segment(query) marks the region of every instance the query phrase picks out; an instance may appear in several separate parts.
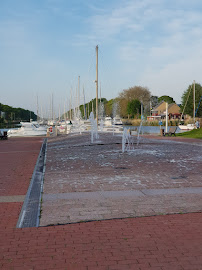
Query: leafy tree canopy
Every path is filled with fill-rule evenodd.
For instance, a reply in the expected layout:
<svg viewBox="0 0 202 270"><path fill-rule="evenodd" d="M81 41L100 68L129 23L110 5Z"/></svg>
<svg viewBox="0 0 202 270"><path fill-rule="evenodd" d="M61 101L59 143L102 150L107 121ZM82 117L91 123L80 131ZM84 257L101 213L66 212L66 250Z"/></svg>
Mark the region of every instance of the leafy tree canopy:
<svg viewBox="0 0 202 270"><path fill-rule="evenodd" d="M91 102L85 103L86 118L87 117L89 116L91 111L93 111L95 117L96 113L96 98L95 98L90 101ZM82 118L84 118L84 105L80 105L79 109L80 108ZM108 102L106 98L101 98L101 103L105 104L104 105L105 107L107 103L108 105ZM98 104L100 103L100 99L98 99ZM69 110L67 113L69 114ZM72 112L73 114L73 109ZM89 112L88 110L89 108Z"/></svg>
<svg viewBox="0 0 202 270"><path fill-rule="evenodd" d="M158 104L158 96L151 96L151 100L150 98L151 104L152 109L153 108L157 106Z"/></svg>
<svg viewBox="0 0 202 270"><path fill-rule="evenodd" d="M182 103L181 108L183 114L188 114L191 116L193 116L193 110L194 106L193 101L193 83L192 85L188 85L190 86L184 91L181 99ZM195 86L195 108L197 112L196 113L196 117L202 117L202 86L198 83L196 83Z"/></svg>
<svg viewBox="0 0 202 270"><path fill-rule="evenodd" d="M159 104L161 101L164 101L168 103L168 104L175 103L176 103L172 97L164 95L164 96L159 97L158 100Z"/></svg>
<svg viewBox="0 0 202 270"><path fill-rule="evenodd" d="M0 103L0 111L5 112L5 119L8 120L17 120L22 121L20 120L29 121L30 119L31 116L31 119L36 120L37 118L37 116L32 111L26 110L22 108L16 108L6 105Z"/></svg>
<svg viewBox="0 0 202 270"><path fill-rule="evenodd" d="M138 99L134 99L134 100L128 102L127 107L127 113L132 117L136 116L134 115L139 115L140 113L141 107L141 103Z"/></svg>
<svg viewBox="0 0 202 270"><path fill-rule="evenodd" d="M120 112L122 117L127 117L128 113L127 112L127 108L128 102L132 101L132 100L136 99L143 103L144 107L148 106L148 105L150 101L151 94L148 88L147 87L135 86L128 89L124 90L120 93L118 98L121 111Z"/></svg>
<svg viewBox="0 0 202 270"><path fill-rule="evenodd" d="M113 109L113 105L115 101L116 100L112 99L108 101L105 105L105 114L109 116L113 116L112 113Z"/></svg>

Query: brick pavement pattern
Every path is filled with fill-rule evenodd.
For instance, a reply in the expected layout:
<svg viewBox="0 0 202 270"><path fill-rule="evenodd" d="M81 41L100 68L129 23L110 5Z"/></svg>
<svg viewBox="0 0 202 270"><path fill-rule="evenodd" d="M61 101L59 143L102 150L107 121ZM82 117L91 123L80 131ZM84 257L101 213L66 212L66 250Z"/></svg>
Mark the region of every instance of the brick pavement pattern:
<svg viewBox="0 0 202 270"><path fill-rule="evenodd" d="M23 199L27 192L30 182L35 165L41 146L43 139L41 138L10 138L4 141L0 141L0 218L0 226L2 229L10 227L15 227L23 204Z"/></svg>
<svg viewBox="0 0 202 270"><path fill-rule="evenodd" d="M202 269L202 228L201 230L202 217L202 213L192 213L193 214L159 216L106 221L99 221L47 227L1 230L1 248L0 269L7 269L72 269L84 269L88 270L99 269L121 269L125 270L130 269L157 269L166 270L182 269L191 270Z"/></svg>
<svg viewBox="0 0 202 270"><path fill-rule="evenodd" d="M32 228L15 229L22 202L14 202L9 199L8 202L0 202L0 269L6 270L25 269L59 269L75 270L83 269L87 270L96 269L103 269L107 270L114 269L121 269L125 270L130 269L138 270L149 269L173 270L177 269L192 270L202 270L202 213L195 213L154 216L150 217L119 219L53 226ZM24 140L16 139L9 139L4 145L0 143L0 161L3 161L5 152L19 151L19 161L15 155L10 155L10 159L8 163L0 163L2 196L8 196L25 195L25 191L28 187L27 183L31 176L37 157L37 150L39 152L42 141L38 138L31 138ZM24 162L29 158L28 168L24 166ZM20 182L18 190L16 182ZM24 146L27 151L22 151ZM9 172L11 177L6 177ZM24 174L22 179L20 173ZM17 193L12 187L14 185ZM17 170L18 174L13 173ZM19 149L15 149L18 145Z"/></svg>

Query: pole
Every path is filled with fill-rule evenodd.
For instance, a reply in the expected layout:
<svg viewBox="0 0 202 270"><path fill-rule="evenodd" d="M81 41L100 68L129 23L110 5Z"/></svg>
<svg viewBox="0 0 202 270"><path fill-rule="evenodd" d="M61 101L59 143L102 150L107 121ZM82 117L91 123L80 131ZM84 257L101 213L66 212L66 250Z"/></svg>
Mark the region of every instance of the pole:
<svg viewBox="0 0 202 270"><path fill-rule="evenodd" d="M193 82L193 118L195 124L195 79Z"/></svg>
<svg viewBox="0 0 202 270"><path fill-rule="evenodd" d="M96 115L97 127L98 125L98 44L96 47Z"/></svg>
<svg viewBox="0 0 202 270"><path fill-rule="evenodd" d="M168 131L168 103L166 101L166 134Z"/></svg>
<svg viewBox="0 0 202 270"><path fill-rule="evenodd" d="M78 106L79 104L78 109L79 111L80 101L80 75L78 78L78 102L79 103Z"/></svg>
<svg viewBox="0 0 202 270"><path fill-rule="evenodd" d="M68 104L68 97L67 100L67 104L66 102L67 106L67 111L66 116L67 114L67 119L69 119Z"/></svg>
<svg viewBox="0 0 202 270"><path fill-rule="evenodd" d="M50 114L49 115L51 121L52 113L52 98L50 94Z"/></svg>
<svg viewBox="0 0 202 270"><path fill-rule="evenodd" d="M66 118L65 105L65 100L64 103L64 118L66 124Z"/></svg>
<svg viewBox="0 0 202 270"><path fill-rule="evenodd" d="M151 116L151 111L152 107L151 100L150 102L150 118Z"/></svg>
<svg viewBox="0 0 202 270"><path fill-rule="evenodd" d="M38 94L37 97L37 122L39 120L38 117L39 113L38 106Z"/></svg>
<svg viewBox="0 0 202 270"><path fill-rule="evenodd" d="M70 120L72 120L72 89L71 87L70 98Z"/></svg>
<svg viewBox="0 0 202 270"><path fill-rule="evenodd" d="M143 103L141 101L141 121L143 118Z"/></svg>
<svg viewBox="0 0 202 270"><path fill-rule="evenodd" d="M100 83L100 104L101 102L101 81Z"/></svg>
<svg viewBox="0 0 202 270"><path fill-rule="evenodd" d="M86 116L86 111L85 98L84 85L83 87L83 100L84 104L83 102L84 116L85 121L87 119Z"/></svg>
<svg viewBox="0 0 202 270"><path fill-rule="evenodd" d="M41 117L40 117L42 120L42 122L44 117L43 116L42 104L41 107Z"/></svg>
<svg viewBox="0 0 202 270"><path fill-rule="evenodd" d="M52 121L53 119L53 92L52 94Z"/></svg>
<svg viewBox="0 0 202 270"><path fill-rule="evenodd" d="M79 113L80 99L80 76L78 76L78 116L79 118Z"/></svg>

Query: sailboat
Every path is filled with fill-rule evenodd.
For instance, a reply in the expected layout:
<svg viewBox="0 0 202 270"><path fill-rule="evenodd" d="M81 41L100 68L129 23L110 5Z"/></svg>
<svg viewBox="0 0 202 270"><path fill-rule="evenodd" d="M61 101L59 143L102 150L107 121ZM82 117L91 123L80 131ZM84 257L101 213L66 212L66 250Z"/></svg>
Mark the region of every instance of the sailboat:
<svg viewBox="0 0 202 270"><path fill-rule="evenodd" d="M193 115L194 123L189 124L185 125L180 123L178 127L182 130L187 130L187 131L191 130L196 129L195 120L195 80L193 83L193 107L194 105L193 111ZM182 114L183 116L185 108L189 97L191 90L188 95L187 100L184 107Z"/></svg>

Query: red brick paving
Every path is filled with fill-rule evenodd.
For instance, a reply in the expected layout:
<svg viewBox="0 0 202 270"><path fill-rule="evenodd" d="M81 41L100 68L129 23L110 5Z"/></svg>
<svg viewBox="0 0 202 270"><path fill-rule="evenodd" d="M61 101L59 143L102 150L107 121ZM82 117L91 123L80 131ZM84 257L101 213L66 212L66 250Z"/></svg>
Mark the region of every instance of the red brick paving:
<svg viewBox="0 0 202 270"><path fill-rule="evenodd" d="M29 186L30 181L39 152L43 138L10 138L4 141L0 141L0 162L1 166L0 179L0 196L17 195L25 195Z"/></svg>
<svg viewBox="0 0 202 270"><path fill-rule="evenodd" d="M2 269L33 269L159 269L202 269L202 232L201 228L202 214L173 215L128 219L71 224L62 226L47 227L20 229L8 229L1 233L1 249L2 253L0 261Z"/></svg>
<svg viewBox="0 0 202 270"><path fill-rule="evenodd" d="M10 203L0 203L0 230L2 230L3 232L4 229L13 228L16 226L18 219L23 203L16 202L12 202Z"/></svg>
<svg viewBox="0 0 202 270"><path fill-rule="evenodd" d="M22 203L0 203L0 218L1 222L0 229L0 269L62 269L75 270L84 269L88 270L95 269L117 269L139 269L137 270L150 269L173 270L178 269L191 270L202 269L202 213L193 213L181 215L172 215L99 221L66 225L34 228L16 229L15 227ZM39 151L42 141L38 138L33 138L28 140L14 139L16 140L9 139L5 144L1 142L0 147L0 160L3 160L3 146L5 151L19 151L19 159L16 160L16 155L10 155L10 159L8 163L0 164L1 174L1 189L3 185L4 191L1 195L24 195L24 190L28 187L26 179L31 177L32 173L38 154L34 153L33 150ZM20 172L23 172L24 178L21 178ZM6 178L6 173L10 173L10 177ZM17 188L16 180L21 188ZM29 161L25 167L24 163L25 161ZM13 173L15 168L18 174ZM16 188L16 193L13 187L12 189L13 184ZM27 151L22 153L22 149ZM3 183L6 179L7 184Z"/></svg>

